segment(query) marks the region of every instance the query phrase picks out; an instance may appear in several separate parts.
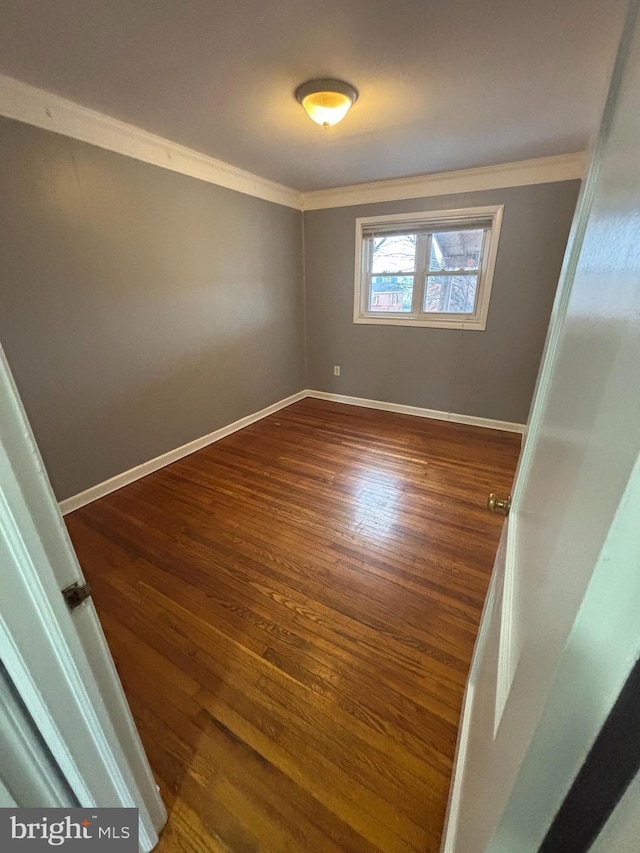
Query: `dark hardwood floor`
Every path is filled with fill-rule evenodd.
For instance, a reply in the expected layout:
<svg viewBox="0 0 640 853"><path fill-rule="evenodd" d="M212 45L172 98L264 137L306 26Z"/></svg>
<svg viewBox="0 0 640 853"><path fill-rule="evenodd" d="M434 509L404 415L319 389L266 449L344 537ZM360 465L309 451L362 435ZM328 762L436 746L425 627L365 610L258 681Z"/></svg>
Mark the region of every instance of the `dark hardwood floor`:
<svg viewBox="0 0 640 853"><path fill-rule="evenodd" d="M464 686L502 522L484 509L489 490L508 495L520 447L519 435L306 399L72 514L66 519L151 763L170 814L157 851L267 851L309 853L333 851L438 851L444 817Z"/></svg>

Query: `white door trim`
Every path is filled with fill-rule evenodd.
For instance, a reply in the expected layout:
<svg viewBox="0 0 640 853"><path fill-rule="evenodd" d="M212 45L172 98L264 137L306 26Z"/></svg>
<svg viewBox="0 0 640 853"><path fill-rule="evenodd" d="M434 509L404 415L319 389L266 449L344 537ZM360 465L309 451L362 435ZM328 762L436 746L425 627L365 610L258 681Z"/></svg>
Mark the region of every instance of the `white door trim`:
<svg viewBox="0 0 640 853"><path fill-rule="evenodd" d="M456 838L462 786L465 774L471 731L470 723L474 712L474 706L476 682L474 676L477 671L477 663L484 655L492 620L498 618L501 604L500 600L502 593L503 574L493 571L484 605L469 672L458 728L458 736L448 803L442 840L441 853L455 853ZM506 548L508 520L506 520L503 528L496 561L498 564L500 551Z"/></svg>
<svg viewBox="0 0 640 853"><path fill-rule="evenodd" d="M5 670L4 665L0 665L0 737L3 742L3 761L0 765L0 781L24 807L72 807L76 805L74 796L51 757L50 752L44 744Z"/></svg>
<svg viewBox="0 0 640 853"><path fill-rule="evenodd" d="M3 595L0 604L0 640L5 666L28 711L82 806L118 805L140 809L140 849L147 852L154 847L166 815L139 739L127 736L124 749L123 733L129 725L135 731L130 715L123 721L118 718L129 713L118 680L111 684L105 674L113 664L90 600L71 615L61 594L59 577L83 577L71 546L4 356L0 351L0 568ZM93 641L91 665L81 638L90 635ZM119 708L111 700L119 692L123 698ZM96 659L102 657L109 663L97 668Z"/></svg>
<svg viewBox="0 0 640 853"><path fill-rule="evenodd" d="M17 805L11 794L8 790L0 778L0 808L13 808L17 807Z"/></svg>

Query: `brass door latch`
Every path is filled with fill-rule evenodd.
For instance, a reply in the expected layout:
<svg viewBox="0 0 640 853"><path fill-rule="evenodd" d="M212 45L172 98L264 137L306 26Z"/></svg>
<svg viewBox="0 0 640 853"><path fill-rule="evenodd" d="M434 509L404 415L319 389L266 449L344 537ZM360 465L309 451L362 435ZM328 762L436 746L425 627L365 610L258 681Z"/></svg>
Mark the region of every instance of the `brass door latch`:
<svg viewBox="0 0 640 853"><path fill-rule="evenodd" d="M499 499L494 493L490 493L487 502L487 507L490 512L502 514L508 517L511 505L511 495L506 499Z"/></svg>

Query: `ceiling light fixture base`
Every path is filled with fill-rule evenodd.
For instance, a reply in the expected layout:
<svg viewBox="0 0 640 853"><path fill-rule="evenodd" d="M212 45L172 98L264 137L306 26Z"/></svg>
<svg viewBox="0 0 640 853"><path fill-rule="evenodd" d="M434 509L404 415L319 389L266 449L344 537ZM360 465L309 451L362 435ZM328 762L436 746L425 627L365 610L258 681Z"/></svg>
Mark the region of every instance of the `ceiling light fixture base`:
<svg viewBox="0 0 640 853"><path fill-rule="evenodd" d="M343 81L322 78L310 80L300 85L294 95L314 122L327 128L341 121L358 98L358 92L354 87Z"/></svg>

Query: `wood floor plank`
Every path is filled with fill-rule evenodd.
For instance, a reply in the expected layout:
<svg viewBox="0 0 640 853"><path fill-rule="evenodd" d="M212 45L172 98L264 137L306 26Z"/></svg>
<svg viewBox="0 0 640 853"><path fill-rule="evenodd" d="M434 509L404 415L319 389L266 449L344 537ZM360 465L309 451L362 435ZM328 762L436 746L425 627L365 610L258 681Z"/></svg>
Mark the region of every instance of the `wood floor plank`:
<svg viewBox="0 0 640 853"><path fill-rule="evenodd" d="M484 509L488 491L508 495L520 448L519 435L305 399L66 517L135 718L170 815L158 848L161 853L208 851L295 851L301 853L389 853L439 850L463 690L502 523Z"/></svg>

